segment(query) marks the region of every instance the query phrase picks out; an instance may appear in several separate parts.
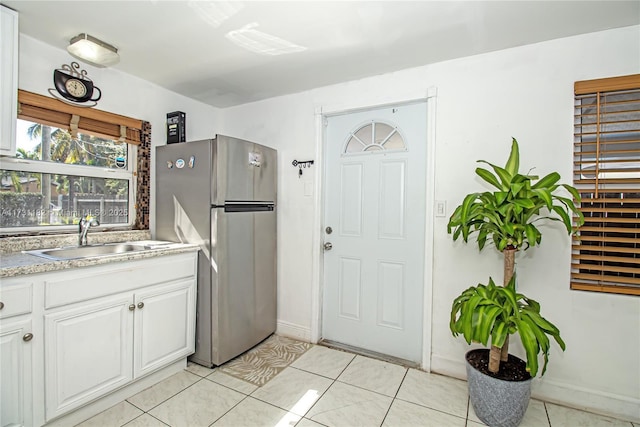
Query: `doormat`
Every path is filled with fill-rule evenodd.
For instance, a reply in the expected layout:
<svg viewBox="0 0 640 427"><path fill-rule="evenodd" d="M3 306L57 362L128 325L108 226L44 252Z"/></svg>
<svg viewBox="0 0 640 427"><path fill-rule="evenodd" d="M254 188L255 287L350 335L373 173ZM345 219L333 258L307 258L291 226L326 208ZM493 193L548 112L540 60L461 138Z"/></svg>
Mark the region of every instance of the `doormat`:
<svg viewBox="0 0 640 427"><path fill-rule="evenodd" d="M312 344L276 335L273 335L254 348L221 366L220 370L225 373L258 386L262 386L297 359L309 349L312 347Z"/></svg>

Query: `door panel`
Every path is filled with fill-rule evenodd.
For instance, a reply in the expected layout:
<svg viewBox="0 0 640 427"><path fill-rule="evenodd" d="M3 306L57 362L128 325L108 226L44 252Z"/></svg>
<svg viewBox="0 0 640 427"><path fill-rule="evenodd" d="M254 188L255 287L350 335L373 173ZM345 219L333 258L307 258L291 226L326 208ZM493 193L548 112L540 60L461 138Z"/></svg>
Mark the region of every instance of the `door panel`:
<svg viewBox="0 0 640 427"><path fill-rule="evenodd" d="M133 319L134 315L129 306L132 302L130 294L106 298L98 303L65 310L44 316L46 338L45 352L46 416L47 420L67 412L131 381L133 373L132 364Z"/></svg>
<svg viewBox="0 0 640 427"><path fill-rule="evenodd" d="M349 319L359 320L361 316L360 303L361 288L362 284L361 279L361 260L350 258L342 258L340 261L340 276L339 280L340 292L340 299L339 303L340 309L339 316Z"/></svg>
<svg viewBox="0 0 640 427"><path fill-rule="evenodd" d="M363 165L360 163L341 164L342 171L341 176L341 187L340 194L342 195L340 213L340 230L341 234L356 237L360 236L362 231L363 213L362 205L363 199Z"/></svg>
<svg viewBox="0 0 640 427"><path fill-rule="evenodd" d="M329 117L326 130L325 213L325 227L334 228L333 234L324 234L324 242L332 244L332 249L324 251L324 266L322 338L416 362L421 361L424 266L426 170L426 103L415 103Z"/></svg>
<svg viewBox="0 0 640 427"><path fill-rule="evenodd" d="M23 337L32 331L31 320L12 321L5 319L0 327L0 400L1 404L0 411L0 426L32 426L32 397L33 392L32 385L32 350L33 342L24 342Z"/></svg>
<svg viewBox="0 0 640 427"><path fill-rule="evenodd" d="M192 279L158 287L136 293L135 300L136 308L135 312L136 322L136 328L134 334L135 349L134 376L138 377L146 374L179 358L194 353L194 314L192 309L195 299Z"/></svg>
<svg viewBox="0 0 640 427"><path fill-rule="evenodd" d="M380 182L379 186L380 190L379 216L380 220L378 224L379 238L396 239L403 239L405 235L405 220L406 216L405 207L405 199L406 169L407 160L383 162L380 166Z"/></svg>

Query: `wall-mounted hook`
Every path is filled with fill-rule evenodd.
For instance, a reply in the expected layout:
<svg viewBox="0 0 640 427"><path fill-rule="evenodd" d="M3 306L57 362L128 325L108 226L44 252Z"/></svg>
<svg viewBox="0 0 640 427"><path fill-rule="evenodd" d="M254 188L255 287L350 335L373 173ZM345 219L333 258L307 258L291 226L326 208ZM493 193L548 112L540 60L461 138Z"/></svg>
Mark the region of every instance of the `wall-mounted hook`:
<svg viewBox="0 0 640 427"><path fill-rule="evenodd" d="M293 160L292 164L295 168L297 166L299 169L299 178L301 177L303 173L302 169L305 168L309 167L309 168L314 164L314 160L302 161Z"/></svg>

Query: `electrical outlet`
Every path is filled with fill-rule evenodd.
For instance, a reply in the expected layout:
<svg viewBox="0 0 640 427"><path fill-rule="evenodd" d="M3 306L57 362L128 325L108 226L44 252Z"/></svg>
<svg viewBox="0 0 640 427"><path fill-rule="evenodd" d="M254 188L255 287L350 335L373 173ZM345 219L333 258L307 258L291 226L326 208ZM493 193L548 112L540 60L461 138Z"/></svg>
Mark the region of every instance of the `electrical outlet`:
<svg viewBox="0 0 640 427"><path fill-rule="evenodd" d="M436 201L435 206L436 204L435 212L435 216L438 217L446 217L446 201Z"/></svg>

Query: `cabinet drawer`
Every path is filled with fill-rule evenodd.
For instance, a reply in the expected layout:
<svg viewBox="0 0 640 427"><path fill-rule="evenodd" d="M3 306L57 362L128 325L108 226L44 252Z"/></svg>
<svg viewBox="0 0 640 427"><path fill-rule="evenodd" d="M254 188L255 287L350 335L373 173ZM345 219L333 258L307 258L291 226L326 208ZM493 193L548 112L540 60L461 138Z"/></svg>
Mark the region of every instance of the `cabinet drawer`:
<svg viewBox="0 0 640 427"><path fill-rule="evenodd" d="M32 310L32 283L19 283L21 284L9 285L2 285L0 288L0 306L2 307L0 310L0 319L23 314L30 313Z"/></svg>
<svg viewBox="0 0 640 427"><path fill-rule="evenodd" d="M124 262L120 264L108 264L103 266L82 268L75 271L53 274L45 282L45 310L60 306L137 289L147 286L189 277L195 277L197 261L195 252L183 254L151 258L144 260Z"/></svg>

